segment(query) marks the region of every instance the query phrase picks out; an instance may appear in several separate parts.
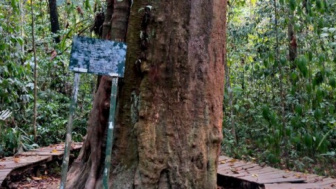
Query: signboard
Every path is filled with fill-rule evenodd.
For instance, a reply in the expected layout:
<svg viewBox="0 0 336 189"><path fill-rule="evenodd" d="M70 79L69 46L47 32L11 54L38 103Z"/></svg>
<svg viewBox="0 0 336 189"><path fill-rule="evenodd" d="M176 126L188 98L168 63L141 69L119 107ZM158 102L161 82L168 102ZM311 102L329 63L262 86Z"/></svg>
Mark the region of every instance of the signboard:
<svg viewBox="0 0 336 189"><path fill-rule="evenodd" d="M110 105L109 125L108 129L106 149L105 160L105 165L103 183L104 189L108 189L108 185L113 141L113 130L115 123L114 119L115 115L116 102L118 85L118 77L123 77L124 75L126 52L127 47L125 43L97 39L77 36L73 38L69 69L75 73L75 77L71 103L70 108L70 114L68 123L63 161L62 166L62 173L60 189L65 189L66 187L67 174L68 170L69 158L72 136L71 137L72 129L72 125L75 107L77 101L80 73L90 73L104 75L114 76L112 79L112 83Z"/></svg>
<svg viewBox="0 0 336 189"><path fill-rule="evenodd" d="M126 56L127 45L125 43L91 38L75 36L73 40L69 69L74 72L81 73L91 73L101 75L105 75L122 77L124 76L124 72Z"/></svg>

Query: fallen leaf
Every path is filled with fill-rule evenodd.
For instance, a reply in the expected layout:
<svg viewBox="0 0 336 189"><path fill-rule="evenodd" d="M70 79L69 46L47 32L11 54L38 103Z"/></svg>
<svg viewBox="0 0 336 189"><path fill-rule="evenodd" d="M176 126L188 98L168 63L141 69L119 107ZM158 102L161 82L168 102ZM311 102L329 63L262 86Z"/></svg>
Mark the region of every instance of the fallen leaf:
<svg viewBox="0 0 336 189"><path fill-rule="evenodd" d="M252 174L252 177L258 177L258 175L256 174Z"/></svg>
<svg viewBox="0 0 336 189"><path fill-rule="evenodd" d="M50 152L52 153L56 153L59 152L55 149L54 149Z"/></svg>
<svg viewBox="0 0 336 189"><path fill-rule="evenodd" d="M301 174L297 174L299 173L295 174L295 175L297 178L301 178Z"/></svg>
<svg viewBox="0 0 336 189"><path fill-rule="evenodd" d="M233 163L237 161L237 159L232 159L228 161L231 163Z"/></svg>
<svg viewBox="0 0 336 189"><path fill-rule="evenodd" d="M238 170L236 168L232 169L231 167L231 171L235 174L239 174Z"/></svg>
<svg viewBox="0 0 336 189"><path fill-rule="evenodd" d="M7 165L0 165L0 169L4 169L6 166Z"/></svg>
<svg viewBox="0 0 336 189"><path fill-rule="evenodd" d="M42 180L42 178L40 177L36 177L32 176L32 179L36 181Z"/></svg>
<svg viewBox="0 0 336 189"><path fill-rule="evenodd" d="M20 162L20 158L18 157L14 157L13 161L16 163L19 163Z"/></svg>
<svg viewBox="0 0 336 189"><path fill-rule="evenodd" d="M220 164L225 164L226 162L227 161L224 160L220 161Z"/></svg>

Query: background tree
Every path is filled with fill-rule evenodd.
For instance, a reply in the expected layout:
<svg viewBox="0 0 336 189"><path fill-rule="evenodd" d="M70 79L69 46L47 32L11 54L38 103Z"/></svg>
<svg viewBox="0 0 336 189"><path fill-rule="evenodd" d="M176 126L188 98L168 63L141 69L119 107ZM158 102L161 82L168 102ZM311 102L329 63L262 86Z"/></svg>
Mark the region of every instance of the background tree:
<svg viewBox="0 0 336 189"><path fill-rule="evenodd" d="M142 1L134 1L130 10L128 1L108 1L108 6L104 26L108 26L112 20L111 27L105 27L105 37L114 40L123 40L126 34L128 48L125 78L120 84L118 102L117 125L115 129L115 142L113 147L112 166L110 181L110 188L216 188L216 172L221 140L223 86L224 82L225 33L226 1L222 0L204 1L200 0L190 1ZM109 105L110 81L107 77L103 77L95 97L93 108L91 112L87 138L79 156L70 171L68 188L100 188L102 179L106 129L107 125Z"/></svg>
<svg viewBox="0 0 336 189"><path fill-rule="evenodd" d="M51 0L47 1L49 2L49 10L50 18L51 28L51 32L55 34L54 40L57 44L58 43L60 42L60 38L57 33L58 32L60 28L59 27L58 15L57 8L57 4L56 0Z"/></svg>

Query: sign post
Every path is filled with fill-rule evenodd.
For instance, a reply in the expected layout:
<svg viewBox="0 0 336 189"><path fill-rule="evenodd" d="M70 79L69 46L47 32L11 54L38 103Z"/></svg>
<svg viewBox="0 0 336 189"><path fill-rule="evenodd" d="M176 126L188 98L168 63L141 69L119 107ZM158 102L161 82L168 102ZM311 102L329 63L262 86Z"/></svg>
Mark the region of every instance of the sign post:
<svg viewBox="0 0 336 189"><path fill-rule="evenodd" d="M111 95L110 102L110 110L108 127L107 136L106 152L105 157L105 165L103 179L103 185L104 189L108 189L109 174L110 172L111 159L113 143L113 139L114 139L113 135L113 131L115 123L114 117L115 118L116 102L118 83L118 78L113 76L112 81Z"/></svg>
<svg viewBox="0 0 336 189"><path fill-rule="evenodd" d="M72 133L73 117L75 111L75 107L77 102L77 98L79 85L80 77L79 73L75 73L74 81L74 85L72 93L72 96L70 108L70 113L67 126L66 139L65 144L64 155L62 163L62 167L61 180L60 189L64 189L67 177L67 174L69 162L69 157L71 145L72 138L71 133Z"/></svg>
<svg viewBox="0 0 336 189"><path fill-rule="evenodd" d="M115 123L115 116L118 82L118 78L124 76L126 53L127 47L125 43L82 37L78 37L74 37L72 46L69 69L75 73L75 77L72 101L70 107L70 112L69 121L67 126L67 130L64 154L62 166L62 177L60 187L60 189L65 189L66 187L67 174L69 161L69 157L71 145L71 137L73 117L77 100L79 81L79 73L90 73L100 75L107 75L112 77L112 82L109 121L107 131L107 139L106 150L105 165L103 179L103 185L105 189L108 189L108 183L110 170L111 158L113 143L113 131Z"/></svg>

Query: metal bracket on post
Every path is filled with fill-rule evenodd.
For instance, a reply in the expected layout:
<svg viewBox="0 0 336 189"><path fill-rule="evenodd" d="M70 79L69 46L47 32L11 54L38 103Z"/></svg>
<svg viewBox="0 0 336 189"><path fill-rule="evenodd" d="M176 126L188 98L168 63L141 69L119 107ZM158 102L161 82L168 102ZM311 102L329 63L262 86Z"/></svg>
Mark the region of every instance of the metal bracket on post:
<svg viewBox="0 0 336 189"><path fill-rule="evenodd" d="M116 103L118 84L118 77L112 77L111 97L110 98L110 106L109 119L107 133L107 142L106 146L105 163L104 171L103 176L103 187L104 189L108 189L109 175L110 173L111 159L113 143L114 136L113 138L113 133L115 122L115 117Z"/></svg>
<svg viewBox="0 0 336 189"><path fill-rule="evenodd" d="M79 73L75 73L74 81L74 85L72 93L72 97L71 101L70 110L69 120L68 120L66 137L64 153L63 159L62 166L61 180L60 189L65 189L66 186L67 174L69 162L70 151L72 139L71 133L72 135L73 116L74 116L75 108L77 101L78 89L79 87L80 75Z"/></svg>

